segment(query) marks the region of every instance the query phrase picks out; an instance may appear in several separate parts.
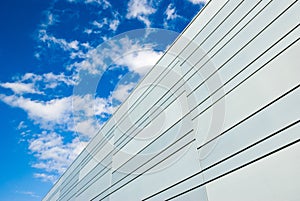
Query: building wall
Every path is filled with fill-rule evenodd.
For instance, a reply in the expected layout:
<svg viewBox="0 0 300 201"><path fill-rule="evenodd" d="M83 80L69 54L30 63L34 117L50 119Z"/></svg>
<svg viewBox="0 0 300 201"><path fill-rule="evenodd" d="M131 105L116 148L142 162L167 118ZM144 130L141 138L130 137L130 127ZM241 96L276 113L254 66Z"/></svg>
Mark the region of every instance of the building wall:
<svg viewBox="0 0 300 201"><path fill-rule="evenodd" d="M212 201L227 200L234 201L299 200L300 172L300 147L299 143L300 135L299 118L300 84L300 45L299 41L300 3L294 0L253 0L249 1L235 0L212 0L206 6L193 20L112 117L92 140L43 200L169 200L205 200Z"/></svg>

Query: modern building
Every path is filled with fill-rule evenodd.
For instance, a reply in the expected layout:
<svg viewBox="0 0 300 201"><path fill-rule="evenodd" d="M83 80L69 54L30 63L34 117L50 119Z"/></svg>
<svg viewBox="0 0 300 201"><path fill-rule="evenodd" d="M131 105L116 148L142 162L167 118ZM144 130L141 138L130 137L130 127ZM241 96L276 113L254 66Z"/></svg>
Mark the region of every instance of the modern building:
<svg viewBox="0 0 300 201"><path fill-rule="evenodd" d="M298 0L211 0L197 15L162 57L88 145L53 187L43 200L77 200L81 201L94 200L128 201L140 200L233 201L296 201L300 200L300 105L300 44L299 40L300 4Z"/></svg>

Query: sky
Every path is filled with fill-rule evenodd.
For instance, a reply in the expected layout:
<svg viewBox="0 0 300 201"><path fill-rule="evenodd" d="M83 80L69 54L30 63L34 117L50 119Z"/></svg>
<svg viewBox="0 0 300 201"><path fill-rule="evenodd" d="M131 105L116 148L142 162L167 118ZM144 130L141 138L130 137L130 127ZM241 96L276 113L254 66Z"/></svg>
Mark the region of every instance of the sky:
<svg viewBox="0 0 300 201"><path fill-rule="evenodd" d="M109 0L1 0L0 5L0 119L1 128L0 133L1 138L0 143L1 174L0 179L0 201L33 201L42 199L65 170L134 88L138 82L151 68L173 41L205 4L205 0L127 0L123 1Z"/></svg>

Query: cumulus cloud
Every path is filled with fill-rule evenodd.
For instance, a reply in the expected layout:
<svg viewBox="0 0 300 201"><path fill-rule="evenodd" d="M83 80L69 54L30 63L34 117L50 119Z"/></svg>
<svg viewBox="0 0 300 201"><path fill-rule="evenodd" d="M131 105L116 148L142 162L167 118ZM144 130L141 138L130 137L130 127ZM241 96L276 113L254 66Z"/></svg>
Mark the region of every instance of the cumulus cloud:
<svg viewBox="0 0 300 201"><path fill-rule="evenodd" d="M70 143L64 143L62 136L54 132L47 132L45 131L39 134L34 138L29 141L29 149L35 156L38 160L38 162L32 165L34 168L46 170L48 173L57 174L62 174L70 164L78 155L82 151L86 144L86 143L79 140L79 138L74 138Z"/></svg>
<svg viewBox="0 0 300 201"><path fill-rule="evenodd" d="M58 177L59 176L51 174L47 173L49 174L43 173L34 173L33 177L34 175L34 179L35 178L42 180L44 182L49 182L53 183L53 184L57 181Z"/></svg>
<svg viewBox="0 0 300 201"><path fill-rule="evenodd" d="M32 163L32 167L44 171L41 173L36 173L34 177L47 182L55 182L57 179L67 168L83 149L86 145L90 138L94 136L99 130L102 123L95 116L107 115L111 115L115 110L111 103L112 98L105 99L103 98L96 98L90 94L83 96L72 96L61 98L53 99L49 101L34 100L20 96L14 95L9 96L1 94L0 99L4 102L13 107L17 107L23 109L28 115L28 117L45 130L39 134L33 135L25 135L29 144L29 150L34 155L37 160ZM76 132L76 134L71 141L69 140L64 140L63 135L58 133ZM23 121L19 123L18 129L26 128L25 124Z"/></svg>
<svg viewBox="0 0 300 201"><path fill-rule="evenodd" d="M22 93L10 95L0 94L0 100L12 107L20 108L26 112L29 120L40 127L43 131L38 134L34 135L26 133L26 140L29 144L29 149L36 159L31 166L42 172L34 174L34 177L48 182L55 182L59 176L64 172L69 165L77 156L85 146L88 141L95 135L106 120L116 109L119 103L123 102L134 88L136 83L134 82L127 82L118 85L114 91L106 98L95 97L91 94L79 95L74 95L63 97L47 97L49 100L24 97ZM74 57L79 57L83 60L70 66L69 70L74 73L68 76L63 73L58 74L50 73L39 74L27 73L22 76L14 78L17 80L12 84L19 83L30 86L37 91L46 91L57 88L63 84L69 86L76 86L80 80L75 74L81 70L86 70L88 73L100 75L105 71L107 66L114 64L118 66L127 67L129 71L142 77L157 61L161 57L163 53L155 50L153 44L144 44L140 41L127 38L127 37L116 40L109 40L105 45L94 48L88 43L81 43L76 40L68 41L64 39L60 39L41 31L40 39L48 46L57 45L64 50L75 54ZM116 31L120 22L115 15L115 20L103 22L107 28ZM65 140L63 136L67 132L73 134L73 139ZM94 22L94 27L105 26ZM81 51L85 47L86 53ZM21 123L20 128L24 125Z"/></svg>
<svg viewBox="0 0 300 201"><path fill-rule="evenodd" d="M99 117L111 115L115 110L117 106L112 106L111 100L110 98L106 99L97 97L93 97L91 94L87 94L83 96L73 96L73 114L72 116L74 124L71 128L70 126L68 130L77 132L79 135L90 138L94 136L99 130L103 123L97 118Z"/></svg>
<svg viewBox="0 0 300 201"><path fill-rule="evenodd" d="M110 41L106 43L102 47L101 45L94 49L92 49L87 52L83 61L72 64L69 68L74 68L78 71L87 71L91 74L100 74L104 72L107 68L109 66L114 64L128 67L130 71L134 72L138 74L142 77L154 65L163 54L163 52L154 50L154 45L150 44L142 44L141 45L139 41L135 41L125 37L120 39Z"/></svg>
<svg viewBox="0 0 300 201"><path fill-rule="evenodd" d="M40 75L39 75L32 73L28 73L24 74L21 78L17 78L20 79L22 81L26 81L28 80L32 82L40 81L44 78Z"/></svg>
<svg viewBox="0 0 300 201"><path fill-rule="evenodd" d="M48 101L44 101L32 100L29 98L20 97L15 95L7 96L0 93L0 99L7 104L13 107L17 107L23 109L34 122L41 125L42 127L47 128L51 127L54 125L62 125L69 121L72 108L71 99L68 97L59 99L55 99Z"/></svg>
<svg viewBox="0 0 300 201"><path fill-rule="evenodd" d="M32 163L32 167L37 168L40 172L35 173L33 177L49 182L55 182L57 179L84 148L89 139L95 135L106 120L116 109L119 103L123 102L128 96L135 86L136 82L127 82L120 84L110 93L109 97L105 98L94 97L92 94L78 95L74 95L63 97L43 97L43 99L37 99L41 96L24 96L25 93L35 93L40 94L48 92L54 89L60 89L61 84L71 87L77 85L80 80L76 73L84 70L93 75L101 75L112 63L127 69L136 76L144 76L148 70L152 67L163 54L161 51L156 51L153 44L142 44L143 36L140 41L127 38L106 41L104 46L99 46L95 48L95 43L81 42L75 39L56 37L47 26L58 23L58 17L49 11L47 14L47 20L39 27L41 28L38 32L39 48L59 49L63 50L65 55L70 56L71 62L69 63L68 72L56 74L50 72L42 74L28 73L16 78L15 82L7 83L3 83L2 86L14 90L15 94L11 95L0 94L0 100L12 107L19 108L26 112L29 119L42 130L39 134L26 133L26 140L28 143L30 152L35 156L36 160ZM148 17L156 12L151 2L144 0L129 0L126 19L136 19L144 23L146 27L150 27L151 23ZM112 11L110 15L100 19L98 18L84 25L86 34L102 33L104 29L111 32L116 32L123 18L116 12ZM74 3L84 3L93 5L97 4L102 5L105 9L111 7L110 3L106 0L68 0ZM167 16L173 17L176 13L175 8L170 7ZM63 135L71 133L72 137L65 139ZM22 129L26 122L21 122L18 127ZM98 37L109 39L109 35L102 35Z"/></svg>
<svg viewBox="0 0 300 201"><path fill-rule="evenodd" d="M112 98L107 98L107 99L96 97L96 98L89 94L82 96L72 96L61 98L57 98L47 101L38 100L34 100L20 96L13 95L9 96L0 94L0 100L12 107L16 107L22 109L28 114L28 118L36 124L40 125L41 128L52 131L57 129L63 131L68 131L77 132L79 136L89 139L95 135L100 128L103 122L99 121L98 117L110 115L116 110L116 106L112 106ZM19 126L21 128L25 124L21 122ZM120 95L116 96L114 97L122 97Z"/></svg>
<svg viewBox="0 0 300 201"><path fill-rule="evenodd" d="M22 120L17 128L29 144L29 149L38 160L31 165L42 172L34 174L34 177L46 181L55 182L58 177L78 155L91 137L95 135L104 122L116 109L119 103L123 102L135 87L137 79L117 85L107 98L95 97L91 94L79 95L61 95L67 87L76 86L80 81L77 73L83 70L94 75L100 75L111 65L121 66L137 77L143 77L162 55L162 51L156 51L153 44L143 44L143 35L140 41L125 38L118 40L108 40L118 29L124 18L137 20L150 27L152 18L157 10L158 1L148 0L130 0L126 2L127 10L121 14L111 9L112 7L108 0L66 0L69 2L83 4L91 12L91 7L96 8L88 18L88 23L81 19L80 12L75 8L70 15L54 3L44 13L45 18L41 23L37 32L38 36L37 58L44 59L43 55L49 53L59 53L58 57L68 57L66 61L56 65L67 66L67 73L48 73L40 74L28 73L14 80L14 82L0 83L1 87L12 90L15 94L11 95L0 94L0 100L12 107L19 108L26 112L30 120L43 131L33 135L26 126L31 124ZM86 33L85 37L79 37L75 34L68 35L60 33L61 27L65 26L63 16L71 19L80 18L80 22L75 24L72 30L77 30L78 34ZM169 21L179 17L174 4L169 4L165 12L161 17ZM44 95L48 93L62 90L58 97L52 93L47 96ZM100 39L105 40L105 45L96 47ZM64 139L66 133L72 133L72 139ZM189 0L194 4L205 1ZM45 96L30 96L30 94L40 94ZM94 14L101 12L101 16Z"/></svg>
<svg viewBox="0 0 300 201"><path fill-rule="evenodd" d="M163 52L157 52L153 50L146 47L143 48L139 47L136 51L126 54L122 57L115 62L119 65L123 65L128 66L130 70L137 73L142 77L148 72L150 68L152 68L163 54Z"/></svg>
<svg viewBox="0 0 300 201"><path fill-rule="evenodd" d="M150 27L151 23L149 19L148 20L149 15L154 14L156 11L156 9L151 6L147 1L148 0L130 0L128 3L128 7L127 11L126 18L130 19L134 19L135 18L143 22L146 26L146 27Z"/></svg>
<svg viewBox="0 0 300 201"><path fill-rule="evenodd" d="M91 74L97 74L101 73L105 65L104 61L102 60L103 56L103 54L101 54L101 52L96 49L90 49L84 56L84 60L80 62L76 62L69 66L68 69L69 70L73 70L73 69L78 72L81 71L86 71L90 73Z"/></svg>
<svg viewBox="0 0 300 201"><path fill-rule="evenodd" d="M32 166L33 167L45 172L42 173L36 173L33 177L46 181L55 182L60 175L61 175L84 148L87 144L90 138L95 135L100 128L101 124L95 117L95 115L111 114L115 111L116 107L112 107L110 102L112 98L107 99L99 98L95 98L89 94L81 97L77 96L69 97L68 100L73 99L72 106L73 110L71 122L70 119L70 114L64 114L69 110L68 107L59 107L59 103L56 108L51 108L57 112L57 109L62 110L58 114L58 116L64 116L64 119L58 122L50 115L45 121L53 120L58 123L69 121L68 123L73 123L72 126L68 127L68 131L76 131L78 137L74 137L72 141L65 141L63 136L55 131L44 131L39 134L35 135L32 139L28 140L30 153L33 153L37 160ZM41 118L34 109L31 113ZM56 100L57 103L61 101L65 99ZM27 108L24 106L20 105L20 107ZM47 103L43 104L47 106Z"/></svg>
<svg viewBox="0 0 300 201"><path fill-rule="evenodd" d="M100 123L91 118L85 118L87 119L76 122L75 120L74 131L75 131L81 135L85 135L90 138L96 134L99 131L100 127Z"/></svg>
<svg viewBox="0 0 300 201"><path fill-rule="evenodd" d="M34 84L32 83L25 83L17 82L11 83L7 82L5 83L0 83L0 86L4 88L10 89L11 90L16 94L24 94L28 93L33 94L42 94L44 93L35 88Z"/></svg>
<svg viewBox="0 0 300 201"><path fill-rule="evenodd" d="M34 155L38 160L38 162L32 164L32 167L45 171L44 173L35 173L33 177L41 179L46 182L50 181L54 183L57 179L68 167L84 148L86 146L86 142L79 141L79 138L74 138L71 142L65 143L62 136L54 132L47 132L45 131L40 134L36 135L37 136L29 141L29 149Z"/></svg>
<svg viewBox="0 0 300 201"><path fill-rule="evenodd" d="M132 82L128 84L122 84L118 85L116 89L111 93L111 99L114 99L120 101L118 102L123 102L129 95L136 85L136 83L132 83Z"/></svg>
<svg viewBox="0 0 300 201"><path fill-rule="evenodd" d="M127 83L119 84L115 90L106 98L95 97L91 94L81 95L83 96L76 95L60 98L55 98L48 100L42 100L25 97L20 94L8 95L0 94L0 100L12 107L20 108L28 114L28 118L41 127L44 131L39 134L34 136L25 134L29 144L29 150L33 153L37 160L31 166L44 172L34 174L34 177L49 182L55 182L60 174L62 174L83 148L89 139L97 133L104 122L100 121L102 117L107 117L113 113L119 105L113 104L116 99L120 102L124 101L134 87L136 83L128 82ZM105 65L104 61L108 58L117 65L127 66L130 72L136 73L142 76L155 64L163 53L155 51L153 45L149 44L142 44L124 37L123 39L109 42L107 48L102 49L96 48L91 48L87 43L86 45L89 50L85 56L83 63L78 63L79 67L88 69L90 73L99 69L99 64ZM69 86L73 86L77 84L77 78L63 74L46 73L41 75L31 73L27 73L22 76L16 78L18 83L31 83L32 86L39 86L42 82L44 89L55 88L63 83ZM66 132L77 132L76 136L73 140L65 142L62 133ZM20 123L21 128L24 123ZM87 61L89 65L85 65Z"/></svg>

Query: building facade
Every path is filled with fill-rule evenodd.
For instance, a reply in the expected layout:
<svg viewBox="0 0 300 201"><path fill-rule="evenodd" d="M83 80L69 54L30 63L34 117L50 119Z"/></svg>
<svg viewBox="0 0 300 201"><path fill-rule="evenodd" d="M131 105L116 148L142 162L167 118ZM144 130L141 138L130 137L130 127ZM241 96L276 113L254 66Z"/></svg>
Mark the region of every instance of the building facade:
<svg viewBox="0 0 300 201"><path fill-rule="evenodd" d="M43 201L60 200L109 200L113 201L126 200L190 200L213 201L227 200L234 201L277 201L281 200L298 201L300 197L299 191L300 181L300 108L300 45L299 41L300 3L296 0L211 0L197 15L126 100L97 134L44 198Z"/></svg>

